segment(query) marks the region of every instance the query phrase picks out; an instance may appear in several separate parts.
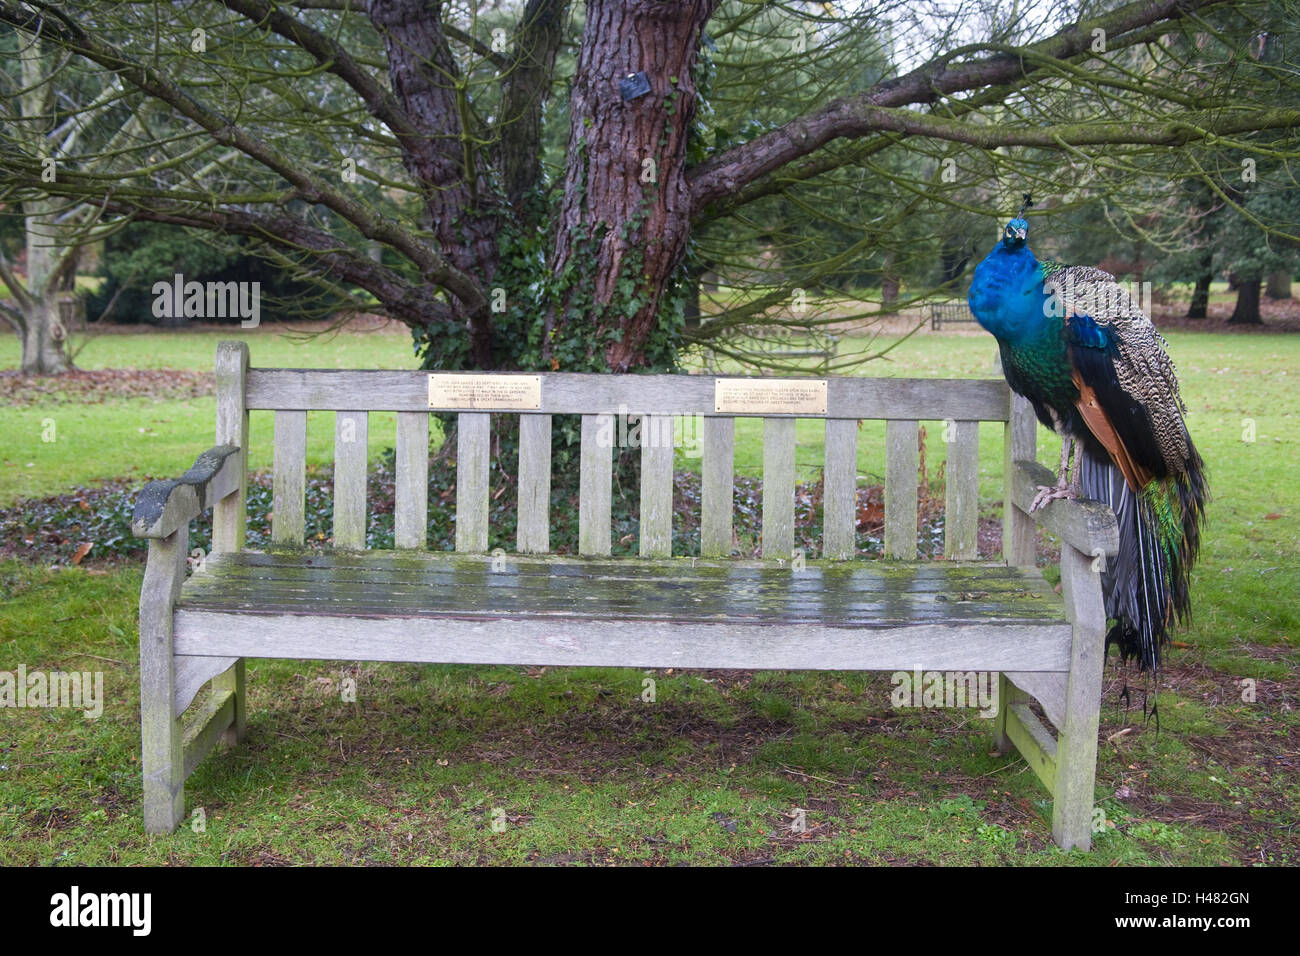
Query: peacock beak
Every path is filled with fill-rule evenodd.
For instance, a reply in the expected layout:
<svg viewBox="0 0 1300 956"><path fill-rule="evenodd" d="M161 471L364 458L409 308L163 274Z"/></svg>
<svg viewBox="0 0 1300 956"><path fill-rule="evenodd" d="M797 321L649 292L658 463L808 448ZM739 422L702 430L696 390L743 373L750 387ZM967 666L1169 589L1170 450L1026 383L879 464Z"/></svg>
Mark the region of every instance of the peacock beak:
<svg viewBox="0 0 1300 956"><path fill-rule="evenodd" d="M1015 237L1020 240L1026 239L1027 233L1025 229L1015 229Z"/></svg>

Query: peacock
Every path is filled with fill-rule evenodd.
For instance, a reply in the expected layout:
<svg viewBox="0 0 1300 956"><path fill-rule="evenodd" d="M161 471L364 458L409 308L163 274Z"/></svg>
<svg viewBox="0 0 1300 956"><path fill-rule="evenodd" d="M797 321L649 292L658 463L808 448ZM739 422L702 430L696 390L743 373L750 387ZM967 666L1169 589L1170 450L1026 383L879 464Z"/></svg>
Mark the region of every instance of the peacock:
<svg viewBox="0 0 1300 956"><path fill-rule="evenodd" d="M1135 658L1140 671L1155 674L1174 620L1184 624L1190 616L1189 574L1198 553L1209 493L1203 462L1189 435L1174 367L1165 342L1133 297L1109 274L1099 269L1038 261L1027 245L1028 223L1024 217L1033 200L1027 193L1019 212L1007 225L1000 241L975 270L967 301L975 318L998 342L1004 373L1010 388L1030 401L1039 420L1062 436L1062 452L1056 487L1040 487L1030 510L1036 510L1052 499L1085 496L1108 504L1117 516L1120 540L1118 556L1105 567L1102 581L1109 624L1105 650L1115 645L1123 662Z"/></svg>

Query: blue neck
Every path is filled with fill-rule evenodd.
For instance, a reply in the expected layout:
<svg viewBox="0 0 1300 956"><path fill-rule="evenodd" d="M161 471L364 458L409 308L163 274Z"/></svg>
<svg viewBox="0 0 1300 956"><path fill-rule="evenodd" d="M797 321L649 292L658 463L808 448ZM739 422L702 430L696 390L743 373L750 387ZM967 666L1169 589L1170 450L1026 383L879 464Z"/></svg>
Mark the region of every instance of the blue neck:
<svg viewBox="0 0 1300 956"><path fill-rule="evenodd" d="M968 297L971 311L982 326L1000 340L1014 345L1034 341L1050 330L1053 325L1046 303L1039 263L1026 244L1022 242L1015 246L1000 241L976 269Z"/></svg>

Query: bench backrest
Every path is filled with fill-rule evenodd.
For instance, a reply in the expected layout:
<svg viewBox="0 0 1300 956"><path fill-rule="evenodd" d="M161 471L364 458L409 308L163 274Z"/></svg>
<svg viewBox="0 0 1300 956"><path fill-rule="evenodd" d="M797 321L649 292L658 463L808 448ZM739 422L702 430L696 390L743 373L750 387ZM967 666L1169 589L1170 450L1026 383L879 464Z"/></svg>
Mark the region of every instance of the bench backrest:
<svg viewBox="0 0 1300 956"><path fill-rule="evenodd" d="M290 547L303 544L307 411L335 411L334 547L365 548L368 412L396 412L395 546L404 549L426 549L430 411L458 411L455 550L480 553L488 550L490 414L520 414L517 549L521 554L549 552L552 415L581 415L579 552L584 555L610 554L612 462L619 415L641 415L641 435L661 438L641 441L640 554L644 557L670 557L672 544L673 416L698 416L702 474L700 555L719 558L732 552L735 418L763 418L762 555L789 560L794 546L795 424L797 418L825 419L823 557L848 558L855 555L858 420L886 420L884 547L887 558L917 558L918 422L945 421L947 443L945 557L974 560L977 548L978 423L992 420L1006 423L1004 478L1011 477L1010 460L1034 458L1033 415L1002 381L833 377L824 379L825 408L802 406L794 413L719 409L715 376L518 373L538 383L536 408L432 406L428 371L250 369L244 343L222 342L217 355L217 442L239 446L246 463L249 409L274 411L272 542ZM243 547L246 489L218 504L214 516L214 551ZM1032 563L1032 542L1022 524L1004 525L1004 553L1013 564ZM514 373L495 373L508 385L522 386L508 402L535 391ZM1005 522L1018 522L1007 483L1004 497Z"/></svg>

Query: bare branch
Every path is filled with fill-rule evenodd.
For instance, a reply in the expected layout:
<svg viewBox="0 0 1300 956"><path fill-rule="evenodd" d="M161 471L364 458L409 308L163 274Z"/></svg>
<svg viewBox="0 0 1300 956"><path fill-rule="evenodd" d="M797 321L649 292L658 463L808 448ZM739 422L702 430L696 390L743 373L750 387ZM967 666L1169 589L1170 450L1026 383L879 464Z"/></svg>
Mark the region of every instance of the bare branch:
<svg viewBox="0 0 1300 956"><path fill-rule="evenodd" d="M1095 28L1115 37L1162 20L1175 20L1223 0L1138 0L1099 18L1072 25L1045 40L1024 47L1017 56L1006 52L949 66L954 58L969 52L970 47L952 51L898 78L884 80L864 92L832 102L819 111L801 117L704 162L690 172L694 208L699 209L774 170L812 152L836 138L861 136L884 129L898 129L897 124L877 125L881 110L914 104L934 102L944 96L988 86L1013 82L1030 72L1026 60L1065 59L1088 51Z"/></svg>

